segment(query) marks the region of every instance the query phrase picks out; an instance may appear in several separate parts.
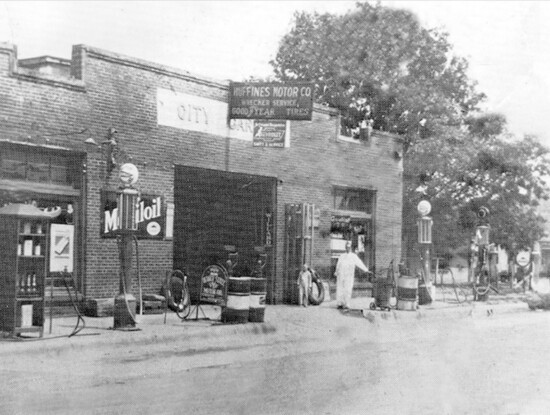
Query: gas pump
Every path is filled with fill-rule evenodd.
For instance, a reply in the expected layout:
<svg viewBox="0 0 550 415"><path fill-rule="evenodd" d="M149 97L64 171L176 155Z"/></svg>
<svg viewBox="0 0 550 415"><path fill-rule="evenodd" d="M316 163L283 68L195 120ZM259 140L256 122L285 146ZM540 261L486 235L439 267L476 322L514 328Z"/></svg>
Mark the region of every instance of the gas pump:
<svg viewBox="0 0 550 415"><path fill-rule="evenodd" d="M137 230L136 209L139 202L139 191L132 186L138 181L138 171L136 166L130 163L126 163L120 167L119 178L121 185L118 192L118 200L117 204L118 214L118 220L117 239L119 251L120 267L120 275L119 294L115 297L114 312L114 324L112 328L122 330L131 330L135 328L136 319L135 321L136 300L132 293L131 274L133 250L132 243L134 239L134 235Z"/></svg>
<svg viewBox="0 0 550 415"><path fill-rule="evenodd" d="M426 200L422 200L417 206L417 210L421 217L417 220L418 234L418 242L420 246L422 267L423 271L423 281L420 281L419 293L419 304L428 304L432 302L434 294L432 290L430 258L430 249L432 242L432 230L433 222L432 218L428 216L431 211L431 204ZM424 286L426 292L422 292Z"/></svg>
<svg viewBox="0 0 550 415"><path fill-rule="evenodd" d="M497 290L491 286L490 281L491 269L490 271L489 250L490 245L489 240L490 227L488 222L489 210L485 207L481 207L478 212L479 221L476 230L475 242L478 248L477 251L477 264L474 270L473 285L473 291L474 301L486 301L488 298L489 289Z"/></svg>

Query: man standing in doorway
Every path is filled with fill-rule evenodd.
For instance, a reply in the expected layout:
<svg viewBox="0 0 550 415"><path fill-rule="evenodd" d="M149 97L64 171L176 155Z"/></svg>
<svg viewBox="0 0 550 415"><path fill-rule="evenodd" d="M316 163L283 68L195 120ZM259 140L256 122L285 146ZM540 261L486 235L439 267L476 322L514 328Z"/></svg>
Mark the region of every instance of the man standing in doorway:
<svg viewBox="0 0 550 415"><path fill-rule="evenodd" d="M369 272L368 269L356 254L352 252L352 246L351 241L347 241L345 246L346 252L339 257L336 268L335 275L337 279L337 288L336 292L337 308L342 309L349 309L354 281L355 268L357 267L365 272Z"/></svg>

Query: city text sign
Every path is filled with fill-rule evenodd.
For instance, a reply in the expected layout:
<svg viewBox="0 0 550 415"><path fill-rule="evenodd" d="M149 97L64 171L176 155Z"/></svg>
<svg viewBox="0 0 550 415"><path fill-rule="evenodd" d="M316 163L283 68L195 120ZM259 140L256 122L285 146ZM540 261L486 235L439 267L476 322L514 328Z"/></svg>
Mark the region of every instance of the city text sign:
<svg viewBox="0 0 550 415"><path fill-rule="evenodd" d="M314 86L312 82L268 83L230 83L229 119L245 119L272 120L276 119L283 120L312 120Z"/></svg>

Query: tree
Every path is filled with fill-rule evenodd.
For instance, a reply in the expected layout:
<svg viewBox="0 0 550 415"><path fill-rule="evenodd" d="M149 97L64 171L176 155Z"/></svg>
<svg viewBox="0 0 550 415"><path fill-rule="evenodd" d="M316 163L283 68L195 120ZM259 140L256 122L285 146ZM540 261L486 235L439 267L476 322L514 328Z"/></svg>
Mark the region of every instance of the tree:
<svg viewBox="0 0 550 415"><path fill-rule="evenodd" d="M534 137L528 136L520 141L505 133L505 118L499 114L486 114L482 116L468 118L464 128L448 129L429 140L420 141L408 155L406 168L407 176L405 193L406 209L413 211L419 200L426 199L432 203L434 224L434 246L439 247L439 254L464 246L474 234L478 219L476 215L480 207L485 206L490 210L491 241L509 249L514 246L529 247L543 236L544 219L536 211L539 201L548 199L548 187L546 181L550 173L548 166L548 150ZM412 214L405 217L404 226L412 228L416 219Z"/></svg>
<svg viewBox="0 0 550 415"><path fill-rule="evenodd" d="M435 245L451 249L468 243L476 224L476 212L482 204L491 210L492 240L507 247L513 244L529 245L543 235L543 219L535 213L537 199L547 198L547 188L544 177L549 173L544 160L548 151L531 136L519 141L506 134L504 117L499 114L478 115L478 105L486 96L476 90L476 82L467 78L468 61L454 55L446 33L422 27L411 12L360 2L354 10L343 15L296 13L293 27L282 39L272 65L277 80L306 80L316 82L316 102L340 109L342 132L354 132L364 123L371 124L374 128L400 134L404 140L404 169L405 185L403 227L405 235L416 238L416 204L423 198L429 199L434 207Z"/></svg>
<svg viewBox="0 0 550 415"><path fill-rule="evenodd" d="M423 28L411 12L360 2L355 10L343 15L296 13L294 27L282 39L275 59L271 62L277 79L284 81L291 80L313 80L316 85L316 102L340 109L342 113L342 127L343 131L357 129L364 120L371 124L373 128L397 133L403 135L407 149L420 137L430 137L438 129L437 125L459 125L463 116L473 110L485 96L475 92L475 83L470 81L466 74L468 65L466 60L451 56L451 46L447 39L447 34Z"/></svg>

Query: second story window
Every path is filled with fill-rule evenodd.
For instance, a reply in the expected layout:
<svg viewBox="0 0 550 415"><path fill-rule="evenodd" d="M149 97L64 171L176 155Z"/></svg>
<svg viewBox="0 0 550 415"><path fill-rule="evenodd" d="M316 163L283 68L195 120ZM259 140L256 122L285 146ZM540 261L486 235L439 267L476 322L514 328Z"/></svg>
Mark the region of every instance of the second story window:
<svg viewBox="0 0 550 415"><path fill-rule="evenodd" d="M371 107L367 103L366 99L362 98L360 99L353 99L348 108L342 111L340 121L340 135L351 138L361 140L368 140L372 131L373 121L371 117Z"/></svg>

